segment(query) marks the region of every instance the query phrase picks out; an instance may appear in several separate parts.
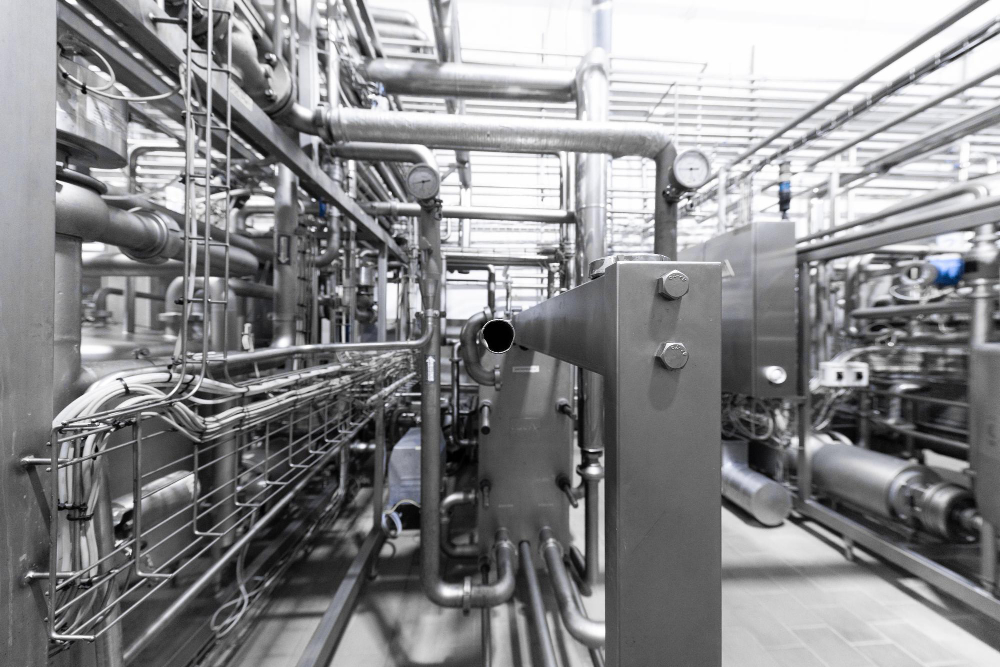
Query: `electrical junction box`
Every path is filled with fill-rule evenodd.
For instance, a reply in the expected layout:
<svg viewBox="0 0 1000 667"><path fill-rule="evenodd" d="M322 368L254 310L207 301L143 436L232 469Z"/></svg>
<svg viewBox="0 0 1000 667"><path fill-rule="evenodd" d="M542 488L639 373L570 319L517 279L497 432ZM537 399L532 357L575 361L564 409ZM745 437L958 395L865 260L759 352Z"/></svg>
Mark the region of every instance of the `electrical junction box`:
<svg viewBox="0 0 1000 667"><path fill-rule="evenodd" d="M844 362L829 361L820 363L819 381L821 386L829 388L846 388L867 387L869 383L869 364L862 362Z"/></svg>

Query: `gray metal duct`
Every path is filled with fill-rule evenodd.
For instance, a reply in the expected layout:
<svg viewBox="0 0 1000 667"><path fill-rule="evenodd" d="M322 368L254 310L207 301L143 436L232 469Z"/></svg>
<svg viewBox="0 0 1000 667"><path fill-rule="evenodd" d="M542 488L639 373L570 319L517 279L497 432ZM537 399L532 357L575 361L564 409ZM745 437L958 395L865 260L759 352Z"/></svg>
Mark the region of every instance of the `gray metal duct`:
<svg viewBox="0 0 1000 667"><path fill-rule="evenodd" d="M382 83L387 93L420 96L478 99L496 99L559 102L571 102L575 97L575 72L571 70L532 68L445 62L435 63L397 59L373 59L363 64L359 70L365 78Z"/></svg>

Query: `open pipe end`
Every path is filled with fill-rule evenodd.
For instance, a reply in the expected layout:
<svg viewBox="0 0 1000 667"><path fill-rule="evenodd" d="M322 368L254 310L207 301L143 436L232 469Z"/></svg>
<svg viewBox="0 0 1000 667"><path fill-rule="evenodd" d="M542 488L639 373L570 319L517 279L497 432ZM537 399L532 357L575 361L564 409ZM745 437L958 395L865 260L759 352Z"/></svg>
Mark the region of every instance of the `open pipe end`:
<svg viewBox="0 0 1000 667"><path fill-rule="evenodd" d="M481 334L484 343L489 351L495 354L503 354L510 350L514 341L515 331L513 325L509 320L503 319L491 319L482 327Z"/></svg>

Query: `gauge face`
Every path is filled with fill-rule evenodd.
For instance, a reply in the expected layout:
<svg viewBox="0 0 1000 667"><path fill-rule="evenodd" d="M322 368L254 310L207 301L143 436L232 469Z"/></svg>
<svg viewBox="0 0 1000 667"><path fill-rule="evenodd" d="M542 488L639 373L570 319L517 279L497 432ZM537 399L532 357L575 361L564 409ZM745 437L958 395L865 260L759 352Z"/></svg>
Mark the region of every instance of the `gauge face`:
<svg viewBox="0 0 1000 667"><path fill-rule="evenodd" d="M673 170L673 176L677 183L686 189L693 190L699 188L707 182L710 176L710 160L702 151L695 149L689 149L678 154L674 161Z"/></svg>
<svg viewBox="0 0 1000 667"><path fill-rule="evenodd" d="M406 186L411 195L420 200L432 199L438 195L440 188L440 177L436 170L428 165L420 164L414 166L407 172L406 179Z"/></svg>

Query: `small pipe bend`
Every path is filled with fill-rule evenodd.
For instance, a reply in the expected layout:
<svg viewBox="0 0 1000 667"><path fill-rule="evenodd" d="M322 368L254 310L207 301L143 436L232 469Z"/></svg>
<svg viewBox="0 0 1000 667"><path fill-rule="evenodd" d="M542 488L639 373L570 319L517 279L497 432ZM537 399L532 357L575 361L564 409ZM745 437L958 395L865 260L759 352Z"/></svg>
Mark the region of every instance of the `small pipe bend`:
<svg viewBox="0 0 1000 667"><path fill-rule="evenodd" d="M568 632L576 639L586 646L592 648L602 648L606 641L606 627L604 623L587 618L575 604L572 591L572 584L562 559L562 548L552 535L550 528L544 528L540 534L541 547L560 611L563 622Z"/></svg>
<svg viewBox="0 0 1000 667"><path fill-rule="evenodd" d="M471 584L471 577L465 583L449 583L436 578L429 579L424 572L424 590L430 600L438 605L448 607L474 608L491 607L508 602L514 594L516 569L515 564L515 549L506 529L501 528L497 531L494 551L497 568L497 580L489 584Z"/></svg>
<svg viewBox="0 0 1000 667"><path fill-rule="evenodd" d="M477 383L486 386L496 386L496 369L491 370L484 367L479 352L478 336L481 329L492 317L492 311L487 308L470 317L463 326L460 335L461 346L460 353L465 366L466 373Z"/></svg>

